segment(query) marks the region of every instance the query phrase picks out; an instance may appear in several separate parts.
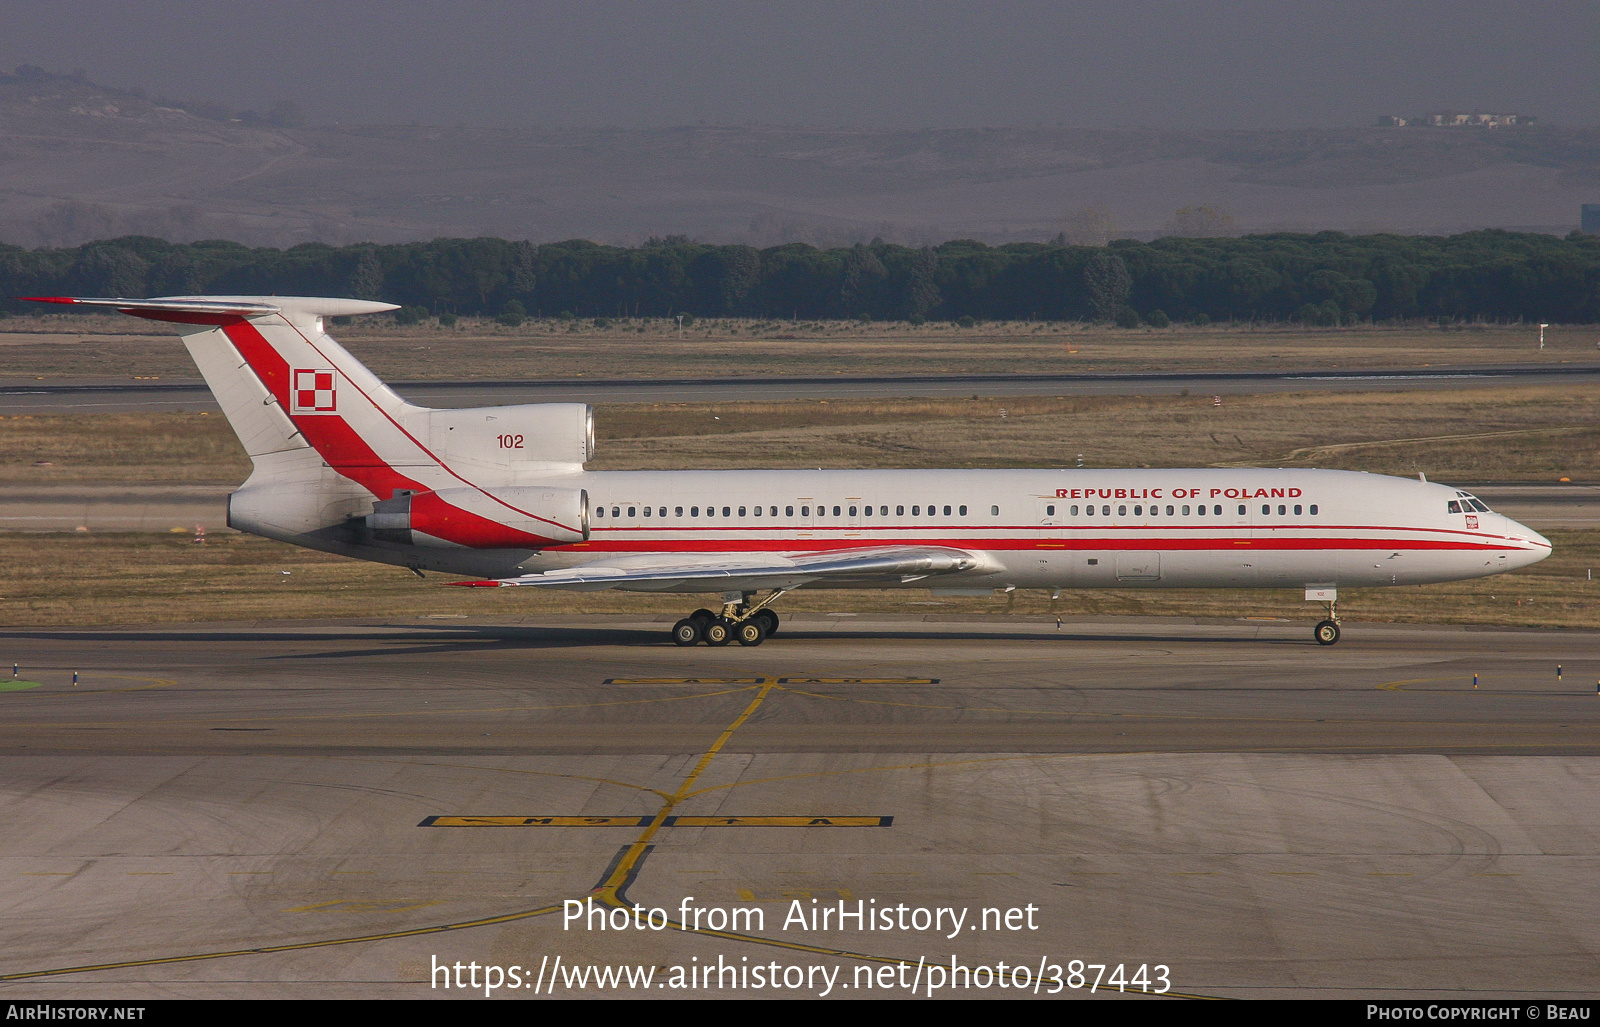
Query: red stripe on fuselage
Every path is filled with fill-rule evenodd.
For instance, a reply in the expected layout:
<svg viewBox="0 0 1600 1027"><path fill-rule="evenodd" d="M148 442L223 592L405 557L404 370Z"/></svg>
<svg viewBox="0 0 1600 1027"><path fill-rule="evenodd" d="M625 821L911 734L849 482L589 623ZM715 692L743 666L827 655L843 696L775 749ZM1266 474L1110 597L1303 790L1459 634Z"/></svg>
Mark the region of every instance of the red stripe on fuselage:
<svg viewBox="0 0 1600 1027"><path fill-rule="evenodd" d="M873 538L869 537L764 539L736 538L654 539L602 537L607 529L596 529L582 549L600 552L801 552L899 546L923 546L996 551L1262 551L1392 551L1415 550L1472 552L1493 551L1526 551L1528 547L1513 543L1459 542L1432 540L1338 538L1261 540L1226 538L1146 539L1115 538L1055 540L1004 538Z"/></svg>

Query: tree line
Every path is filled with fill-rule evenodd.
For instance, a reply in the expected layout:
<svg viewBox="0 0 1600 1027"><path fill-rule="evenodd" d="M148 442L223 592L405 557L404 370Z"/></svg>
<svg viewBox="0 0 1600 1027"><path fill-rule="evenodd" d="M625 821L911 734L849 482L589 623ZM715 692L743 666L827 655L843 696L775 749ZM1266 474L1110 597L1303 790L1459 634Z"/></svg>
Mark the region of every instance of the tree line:
<svg viewBox="0 0 1600 1027"><path fill-rule="evenodd" d="M199 294L335 295L402 303L411 318L442 315L618 317L732 317L901 320L1062 320L1164 325L1171 321L1268 320L1328 325L1390 320L1600 322L1600 238L1486 230L1445 237L1278 233L1229 238L1161 238L1150 242L1117 240L1104 247L1025 242L994 246L963 239L921 249L877 242L827 250L797 243L767 248L704 244L673 236L626 248L578 240L545 244L488 238L338 247L311 242L280 251L218 240L179 244L138 236L37 251L0 244L0 309L16 314L31 307L15 298L26 295L145 296Z"/></svg>

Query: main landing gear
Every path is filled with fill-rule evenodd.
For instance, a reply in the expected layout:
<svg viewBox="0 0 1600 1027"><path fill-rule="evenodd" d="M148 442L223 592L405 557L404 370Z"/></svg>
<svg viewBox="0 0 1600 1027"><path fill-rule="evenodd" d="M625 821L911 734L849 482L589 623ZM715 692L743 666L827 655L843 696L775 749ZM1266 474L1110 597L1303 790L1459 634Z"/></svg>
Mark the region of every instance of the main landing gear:
<svg viewBox="0 0 1600 1027"><path fill-rule="evenodd" d="M1314 629L1314 638L1318 645L1331 646L1338 642L1340 638L1340 627L1338 621L1336 609L1336 600L1327 602L1328 610L1328 618L1318 622Z"/></svg>
<svg viewBox="0 0 1600 1027"><path fill-rule="evenodd" d="M672 639L677 646L687 647L703 642L709 646L720 647L736 641L743 646L757 646L777 632L780 622L777 614L767 607L787 590L776 590L759 603L751 604L754 593L734 594L738 597L724 603L720 614L701 608L675 624L672 630Z"/></svg>

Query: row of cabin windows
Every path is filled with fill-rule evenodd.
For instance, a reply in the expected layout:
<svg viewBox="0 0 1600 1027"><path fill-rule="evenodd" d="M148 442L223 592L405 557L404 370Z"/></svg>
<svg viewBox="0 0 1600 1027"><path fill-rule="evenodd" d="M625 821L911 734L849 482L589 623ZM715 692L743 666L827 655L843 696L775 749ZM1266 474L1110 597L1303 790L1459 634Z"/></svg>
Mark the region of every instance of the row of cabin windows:
<svg viewBox="0 0 1600 1027"><path fill-rule="evenodd" d="M1165 516L1191 516L1191 505L1166 505ZM1153 504L1148 507L1148 516L1155 517L1162 515L1162 507ZM1080 516L1078 505L1063 507L1066 516ZM1135 517L1146 517L1144 505L1133 505L1132 510ZM1082 508L1084 517L1096 516L1096 506L1088 505ZM1207 516L1208 506L1199 505L1194 508L1194 516ZM1210 508L1211 515L1220 517L1223 513L1223 505L1215 505ZM1304 506L1296 503L1292 508L1294 517L1304 515ZM1099 508L1099 516L1111 516L1112 506L1104 505ZM1045 511L1047 516L1057 516L1057 505L1046 505ZM1278 504L1277 511L1278 516L1288 516L1289 506ZM1128 505L1117 505L1117 516L1128 516ZM1261 515L1271 515L1272 508L1270 504L1262 504ZM1237 515L1242 516L1247 515L1247 506L1241 503L1237 508ZM1312 503L1309 507L1309 515L1318 515L1318 505Z"/></svg>
<svg viewBox="0 0 1600 1027"><path fill-rule="evenodd" d="M668 508L664 506L660 508L612 505L609 509L609 517L614 518L624 517L635 518L668 517ZM779 516L778 506L759 506L722 506L720 515L724 518L754 516ZM833 505L831 516L874 517L874 506ZM967 505L942 505L942 516L968 516ZM687 516L694 519L703 515L700 506L689 506ZM799 516L807 518L812 517L812 506L802 504L799 508ZM926 508L926 516L939 516L941 507L930 503ZM816 517L829 517L829 507L819 504L815 509ZM718 507L707 505L703 516L710 518L718 517ZM917 504L910 507L910 516L924 516L924 506ZM601 503L594 510L596 518L607 517L607 507ZM877 516L889 516L889 505L876 506ZM783 516L791 518L796 515L796 506L785 506ZM675 506L672 515L679 518L685 517L685 506ZM906 505L896 505L894 516L906 516ZM999 516L1000 508L996 505L990 508L990 516Z"/></svg>

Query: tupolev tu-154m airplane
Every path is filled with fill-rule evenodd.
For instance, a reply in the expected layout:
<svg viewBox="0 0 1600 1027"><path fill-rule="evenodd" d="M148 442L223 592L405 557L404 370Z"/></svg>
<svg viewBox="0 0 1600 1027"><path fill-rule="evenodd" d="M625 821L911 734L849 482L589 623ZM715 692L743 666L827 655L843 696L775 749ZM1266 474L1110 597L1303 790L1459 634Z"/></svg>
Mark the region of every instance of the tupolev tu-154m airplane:
<svg viewBox="0 0 1600 1027"><path fill-rule="evenodd" d="M240 531L353 558L475 577L455 584L711 594L720 600L719 611L699 610L673 625L678 645L759 645L779 627L773 600L797 588L928 588L980 593L1018 588L1285 588L1328 606L1313 635L1323 646L1338 642L1337 588L1419 584L1481 577L1531 565L1552 552L1547 539L1448 485L1355 472L1309 469L588 471L594 445L592 408L562 403L431 410L404 401L324 332L324 318L395 310L391 304L337 298L200 296L145 299L38 297L43 302L105 307L175 325L253 463L253 473L229 499L228 523Z"/></svg>

